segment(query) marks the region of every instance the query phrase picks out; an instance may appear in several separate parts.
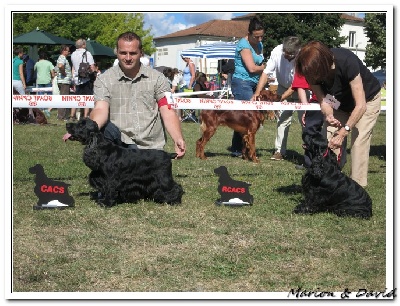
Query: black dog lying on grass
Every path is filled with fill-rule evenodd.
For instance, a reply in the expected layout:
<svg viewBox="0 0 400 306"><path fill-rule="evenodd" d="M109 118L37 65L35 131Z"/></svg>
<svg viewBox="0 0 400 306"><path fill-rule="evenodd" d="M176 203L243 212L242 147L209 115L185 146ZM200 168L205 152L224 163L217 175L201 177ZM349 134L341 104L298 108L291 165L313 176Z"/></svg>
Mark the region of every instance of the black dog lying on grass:
<svg viewBox="0 0 400 306"><path fill-rule="evenodd" d="M157 203L177 204L181 202L183 191L182 187L173 180L172 173L172 164L171 159L176 157L176 154L170 154L161 150L149 149L132 149L119 146L105 139L98 127L97 123L88 118L84 118L75 123L67 123L66 128L68 133L64 136L64 142L68 139L78 141L85 145L83 157L84 164L92 170L89 176L89 183L97 192L96 200L99 205L110 207L122 203L134 203L141 199L145 199L152 200Z"/></svg>
<svg viewBox="0 0 400 306"><path fill-rule="evenodd" d="M304 202L300 204L295 208L294 212L301 214L311 214L321 212L332 212L339 216L349 216L369 219L372 215L372 201L366 190L356 182L341 172L336 155L328 146L327 140L321 134L313 138L305 136L305 144L310 151L313 157L311 166L302 177L302 185L304 198Z"/></svg>

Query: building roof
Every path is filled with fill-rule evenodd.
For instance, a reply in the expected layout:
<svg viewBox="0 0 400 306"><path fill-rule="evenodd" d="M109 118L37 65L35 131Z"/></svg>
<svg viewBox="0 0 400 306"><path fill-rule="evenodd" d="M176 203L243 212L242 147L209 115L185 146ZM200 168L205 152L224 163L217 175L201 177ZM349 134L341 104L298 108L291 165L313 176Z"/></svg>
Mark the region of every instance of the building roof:
<svg viewBox="0 0 400 306"><path fill-rule="evenodd" d="M182 30L166 35L154 38L154 40L161 39L178 37L191 36L205 36L226 37L230 38L234 37L239 38L244 36L247 34L248 28L249 20L211 20L202 24L198 25Z"/></svg>
<svg viewBox="0 0 400 306"><path fill-rule="evenodd" d="M211 20L207 22L182 30L173 33L158 37L153 39L156 40L170 38L193 36L223 37L230 38L234 37L238 38L242 37L246 35L248 30L249 20L257 14L255 13L251 13L236 17L231 20ZM363 22L364 19L352 15L346 14L342 14L341 17L347 20L357 22Z"/></svg>
<svg viewBox="0 0 400 306"><path fill-rule="evenodd" d="M345 13L341 14L341 18L342 18L346 20L358 22L364 22L364 18L357 17L353 15L349 14L343 14Z"/></svg>

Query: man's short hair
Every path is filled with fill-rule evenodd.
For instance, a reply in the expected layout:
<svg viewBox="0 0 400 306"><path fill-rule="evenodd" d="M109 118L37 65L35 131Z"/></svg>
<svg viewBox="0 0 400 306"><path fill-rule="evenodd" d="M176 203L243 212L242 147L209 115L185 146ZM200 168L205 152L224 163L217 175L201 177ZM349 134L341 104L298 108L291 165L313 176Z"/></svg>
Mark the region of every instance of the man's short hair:
<svg viewBox="0 0 400 306"><path fill-rule="evenodd" d="M120 40L124 40L129 42L134 40L138 40L139 42L139 50L142 50L142 43L141 39L136 33L128 31L128 32L123 33L118 36L116 43L116 49L118 49L118 43Z"/></svg>
<svg viewBox="0 0 400 306"><path fill-rule="evenodd" d="M86 45L86 40L81 38L77 40L75 44L75 45L77 49L81 48Z"/></svg>

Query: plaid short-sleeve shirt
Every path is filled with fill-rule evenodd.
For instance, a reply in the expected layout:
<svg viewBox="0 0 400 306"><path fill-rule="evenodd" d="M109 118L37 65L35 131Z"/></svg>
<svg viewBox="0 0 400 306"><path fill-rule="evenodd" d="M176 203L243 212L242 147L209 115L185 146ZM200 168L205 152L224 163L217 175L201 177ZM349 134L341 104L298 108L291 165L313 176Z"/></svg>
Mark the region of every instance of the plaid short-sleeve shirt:
<svg viewBox="0 0 400 306"><path fill-rule="evenodd" d="M159 111L157 101L164 97L166 92L170 92L170 87L166 78L163 74L154 69L142 65L136 77L132 79L126 76L122 71L118 65L109 68L106 72L98 76L94 84L94 101L105 101L109 103L109 118L121 131L121 140L125 143L129 144L136 143L139 148L156 149L163 149L166 139L166 137Z"/></svg>

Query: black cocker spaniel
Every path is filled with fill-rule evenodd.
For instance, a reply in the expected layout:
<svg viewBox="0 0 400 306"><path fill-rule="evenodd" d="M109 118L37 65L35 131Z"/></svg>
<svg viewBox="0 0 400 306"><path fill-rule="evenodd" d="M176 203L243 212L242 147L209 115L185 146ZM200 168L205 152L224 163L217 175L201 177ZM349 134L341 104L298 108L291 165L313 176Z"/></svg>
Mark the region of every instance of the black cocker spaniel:
<svg viewBox="0 0 400 306"><path fill-rule="evenodd" d="M92 170L89 176L89 183L95 189L94 198L99 205L109 207L122 203L134 203L142 199L151 200L157 203L180 204L183 193L182 187L174 181L172 174L172 164L171 159L176 157L175 153L170 154L162 150L150 149L135 149L123 147L115 144L105 139L98 127L97 123L88 118L83 118L75 123L67 123L66 128L68 133L64 136L64 140L75 140L85 145L83 156L83 160L86 166Z"/></svg>
<svg viewBox="0 0 400 306"><path fill-rule="evenodd" d="M339 216L348 216L369 219L372 215L372 201L365 189L352 179L346 175L340 170L336 155L332 150L328 148L328 141L321 135L317 135L312 137L308 136L305 137L305 144L312 154L312 163L302 178L302 185L304 201L295 208L294 212L300 214L312 214L320 212L332 212Z"/></svg>

